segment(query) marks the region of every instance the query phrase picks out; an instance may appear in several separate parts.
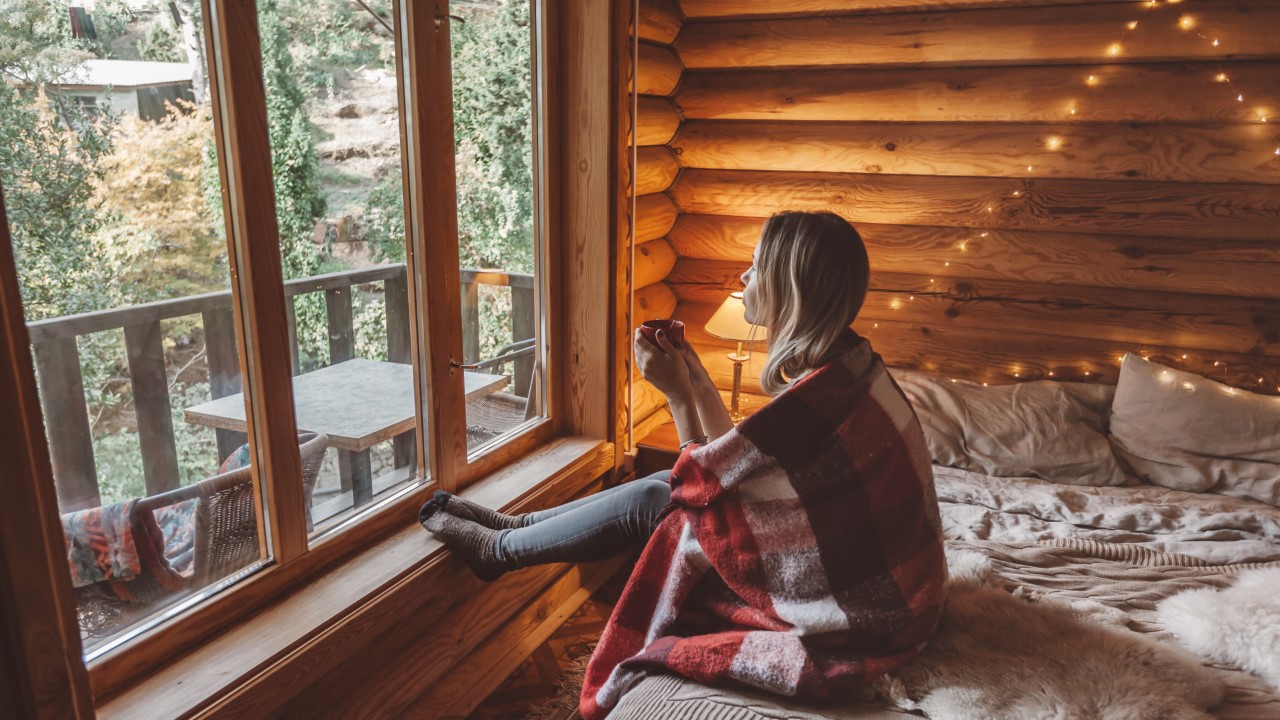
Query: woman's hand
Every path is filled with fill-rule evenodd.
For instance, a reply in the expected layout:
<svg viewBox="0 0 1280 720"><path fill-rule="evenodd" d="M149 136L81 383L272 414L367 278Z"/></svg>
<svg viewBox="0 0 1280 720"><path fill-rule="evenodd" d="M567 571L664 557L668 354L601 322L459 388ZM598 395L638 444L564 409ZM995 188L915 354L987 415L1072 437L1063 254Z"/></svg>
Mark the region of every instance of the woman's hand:
<svg viewBox="0 0 1280 720"><path fill-rule="evenodd" d="M696 351L687 340L677 351L682 356L688 369L691 385L696 390L714 388L714 383Z"/></svg>
<svg viewBox="0 0 1280 720"><path fill-rule="evenodd" d="M669 401L690 399L692 392L692 383L690 370L684 355L671 344L664 331L660 330L655 334L660 348L656 348L636 329L633 341L637 366L642 376L666 396Z"/></svg>

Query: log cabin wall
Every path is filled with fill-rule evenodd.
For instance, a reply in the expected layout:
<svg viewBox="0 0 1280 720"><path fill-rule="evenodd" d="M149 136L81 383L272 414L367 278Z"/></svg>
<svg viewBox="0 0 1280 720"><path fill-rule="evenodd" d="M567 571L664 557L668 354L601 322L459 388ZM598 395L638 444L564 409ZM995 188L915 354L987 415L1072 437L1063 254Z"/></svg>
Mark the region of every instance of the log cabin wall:
<svg viewBox="0 0 1280 720"><path fill-rule="evenodd" d="M635 80L637 94L635 148L635 215L632 287L635 322L673 317L677 307L677 296L668 281L677 257L667 236L677 220L677 208L669 192L678 177L680 166L670 144L680 126L680 118L671 97L681 83L684 67L674 47L682 25L682 15L675 0L640 0ZM663 395L637 376L632 385L631 410L634 438L642 437L654 426L670 420Z"/></svg>
<svg viewBox="0 0 1280 720"><path fill-rule="evenodd" d="M1280 111L1280 1L1008 2L901 0L683 0L684 23L674 47L686 70L673 99L683 121L669 144L682 168L669 194L680 214L667 236L679 259L667 280L681 302L676 312L723 388L732 376L724 344L700 329L748 265L764 217L781 209L834 210L859 227L873 260L872 290L856 325L889 363L992 384L1042 378L1115 382L1122 353L1131 351L1250 390L1280 394L1280 128L1264 119ZM763 352L748 367L747 389L755 388Z"/></svg>

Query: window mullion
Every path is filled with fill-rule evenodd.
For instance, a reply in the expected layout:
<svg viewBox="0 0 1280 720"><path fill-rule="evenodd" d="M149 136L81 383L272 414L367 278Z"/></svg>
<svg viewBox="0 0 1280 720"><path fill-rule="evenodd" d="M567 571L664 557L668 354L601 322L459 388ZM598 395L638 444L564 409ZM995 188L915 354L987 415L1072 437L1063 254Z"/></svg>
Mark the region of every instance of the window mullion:
<svg viewBox="0 0 1280 720"><path fill-rule="evenodd" d="M455 489L466 463L465 395L461 370L450 365L452 361L462 362L461 292L456 191L449 11L447 1L402 3L404 68L408 76L405 84L407 156L410 195L405 199L409 214L413 271L423 282L423 309L419 321L424 341L415 349L423 354L429 402L418 404L425 409L431 449L429 460L434 478L443 489Z"/></svg>
<svg viewBox="0 0 1280 720"><path fill-rule="evenodd" d="M233 270L232 289L242 376L246 382L246 425L255 450L253 471L264 542L269 542L274 561L285 564L305 553L307 545L306 517L294 406L288 330L260 48L255 3L232 0L203 0L206 23L206 42L211 51L210 93L214 101L215 136L222 168L223 196L227 227L229 264Z"/></svg>

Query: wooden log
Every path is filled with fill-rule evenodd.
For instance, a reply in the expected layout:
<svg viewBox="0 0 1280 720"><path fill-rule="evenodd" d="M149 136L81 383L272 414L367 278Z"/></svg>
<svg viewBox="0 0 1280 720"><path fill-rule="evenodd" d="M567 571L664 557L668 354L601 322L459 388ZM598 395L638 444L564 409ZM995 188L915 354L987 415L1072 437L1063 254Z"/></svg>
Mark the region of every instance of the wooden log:
<svg viewBox="0 0 1280 720"><path fill-rule="evenodd" d="M1153 237L1215 238L1264 242L1274 241L1280 222L1280 186L1064 180L972 179L961 181L945 177L884 176L826 173L720 171L690 169L683 172L671 193L682 212L762 217L784 209L834 211L852 222L1086 232L1121 233Z"/></svg>
<svg viewBox="0 0 1280 720"><path fill-rule="evenodd" d="M1051 285L1004 280L984 280L873 271L872 286L859 317L1012 332L1045 332L1046 327L1063 336L1232 352L1280 354L1280 301L1067 285ZM742 287L737 278L749 263L705 260L681 260L668 280L682 302L718 303L729 291Z"/></svg>
<svg viewBox="0 0 1280 720"><path fill-rule="evenodd" d="M54 431L48 432L49 450L56 487L59 511L63 513L95 507L102 504L97 480L91 430L86 404L79 355L75 338L59 338L34 344L35 368L37 372L40 399L45 427Z"/></svg>
<svg viewBox="0 0 1280 720"><path fill-rule="evenodd" d="M635 194L642 195L663 192L673 184L681 168L674 154L667 146L650 146L637 149L636 185Z"/></svg>
<svg viewBox="0 0 1280 720"><path fill-rule="evenodd" d="M633 299L637 323L653 319L666 319L671 317L675 310L678 302L675 294L671 287L664 282L657 282L634 292Z"/></svg>
<svg viewBox="0 0 1280 720"><path fill-rule="evenodd" d="M1120 359L1126 351L1142 354L1154 361L1258 393L1280 395L1280 357L1250 355L1163 346L1002 331L979 331L956 327L860 318L853 328L870 341L889 366L922 370L961 379L995 384L1047 379L1065 381L1117 383ZM682 303L678 315L686 324L686 337L701 318L709 318L716 306L708 304ZM699 348L730 347L727 342L706 336L697 339ZM705 363L712 353L700 354Z"/></svg>
<svg viewBox="0 0 1280 720"><path fill-rule="evenodd" d="M1074 64L1100 62L1134 62L1271 58L1280 55L1280 41L1270 29L1280 24L1280 5L1268 2L1223 2L1199 7L1146 9L1130 4L1014 8L865 15L689 23L680 36L676 49L688 69L722 68L940 64L945 66L1022 64ZM1139 21L1140 31L1124 33L1122 29L1131 21ZM1120 40L1121 51L1111 56L1108 44ZM1221 42L1198 41L1189 31ZM1183 18L1191 27L1182 27Z"/></svg>
<svg viewBox="0 0 1280 720"><path fill-rule="evenodd" d="M1259 112L1273 112L1267 90L1274 86L1275 63L1242 62L1238 63L1182 63L1117 65L886 69L869 72L864 69L801 71L686 71L675 98L683 119L751 119L755 120L1005 122L1014 117L1023 122L1258 122ZM1224 71L1231 80L1231 91L1226 91L1214 78ZM1235 92L1243 93L1247 102L1233 102ZM1090 76L1097 78L1096 86L1087 84Z"/></svg>
<svg viewBox="0 0 1280 720"><path fill-rule="evenodd" d="M642 0L639 5L638 22L638 39L659 43L670 44L675 40L681 29L682 21L682 14L676 0Z"/></svg>
<svg viewBox="0 0 1280 720"><path fill-rule="evenodd" d="M638 60L636 70L636 92L642 95L663 96L671 95L679 83L683 70L680 59L669 46L642 42L638 45Z"/></svg>
<svg viewBox="0 0 1280 720"><path fill-rule="evenodd" d="M635 145L639 146L660 145L666 144L674 135L680 124L680 116L674 104L668 98L644 95L638 99Z"/></svg>
<svg viewBox="0 0 1280 720"><path fill-rule="evenodd" d="M664 239L659 239L642 244L636 247L634 261L633 287L638 290L665 279L669 274L676 263L677 257L669 242Z"/></svg>
<svg viewBox="0 0 1280 720"><path fill-rule="evenodd" d="M677 207L670 196L664 193L639 196L635 201L635 227L634 232L635 242L639 244L663 237L675 224L679 214Z"/></svg>
<svg viewBox="0 0 1280 720"><path fill-rule="evenodd" d="M867 247L874 272L924 273L933 276L960 277L1195 293L1239 297L1280 298L1280 260L1274 242L1245 242L1211 239L1149 238L1124 235L1082 234L1040 231L931 227L858 223L858 229ZM681 259L750 261L764 221L759 218L702 215L685 213L668 235L674 250Z"/></svg>
<svg viewBox="0 0 1280 720"><path fill-rule="evenodd" d="M162 337L161 324L157 321L124 328L127 359L135 408L145 486L148 495L158 494L180 487L179 472Z"/></svg>
<svg viewBox="0 0 1280 720"><path fill-rule="evenodd" d="M1280 393L1280 360L1274 357L1201 351L1172 347L1011 333L979 333L940 326L893 322L881 320L856 329L870 340L888 365L928 371L979 382L1004 383L1044 379L1071 381L1117 383L1121 357L1126 352L1140 353L1157 362L1255 392L1273 395Z"/></svg>
<svg viewBox="0 0 1280 720"><path fill-rule="evenodd" d="M1082 4L1121 3L1133 5L1132 0L797 0L781 4L773 0L682 0L681 7L687 20L718 18L757 17L779 17L812 14L852 14L974 8Z"/></svg>
<svg viewBox="0 0 1280 720"><path fill-rule="evenodd" d="M638 371L632 386L632 413L633 423L643 421L656 412L666 409L667 403L665 395L650 383L639 376Z"/></svg>
<svg viewBox="0 0 1280 720"><path fill-rule="evenodd" d="M671 143L682 167L733 170L766 170L973 177L1055 178L1275 184L1280 176L1280 158L1264 140L1257 125L1011 123L927 122L855 122L851 123L687 121Z"/></svg>

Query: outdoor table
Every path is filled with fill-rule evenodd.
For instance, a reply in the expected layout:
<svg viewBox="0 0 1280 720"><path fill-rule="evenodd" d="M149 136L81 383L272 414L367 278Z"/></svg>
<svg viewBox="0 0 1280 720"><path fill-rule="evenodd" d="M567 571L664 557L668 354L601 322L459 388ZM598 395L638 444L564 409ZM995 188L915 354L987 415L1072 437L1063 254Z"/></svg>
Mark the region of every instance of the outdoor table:
<svg viewBox="0 0 1280 720"><path fill-rule="evenodd" d="M411 365L357 358L297 376L293 380L296 419L298 431L323 433L328 436L330 445L338 449L340 466L345 486L348 475L355 507L372 499L372 478L369 447L414 429L416 425ZM188 423L241 432L246 431L244 396L241 392L184 409L184 419ZM467 402L504 388L508 381L507 376L468 371L463 375Z"/></svg>

